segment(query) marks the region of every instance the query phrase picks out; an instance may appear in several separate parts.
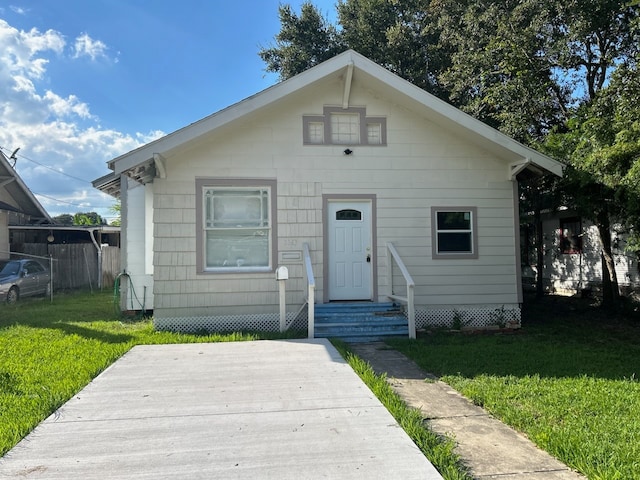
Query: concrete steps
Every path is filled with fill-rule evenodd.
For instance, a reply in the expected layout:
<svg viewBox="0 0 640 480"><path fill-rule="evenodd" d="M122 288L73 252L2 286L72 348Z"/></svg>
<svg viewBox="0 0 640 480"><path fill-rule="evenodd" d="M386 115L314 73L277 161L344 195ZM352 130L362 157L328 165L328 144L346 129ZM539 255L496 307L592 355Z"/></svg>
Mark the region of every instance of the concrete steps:
<svg viewBox="0 0 640 480"><path fill-rule="evenodd" d="M336 337L348 342L364 342L379 341L391 336L408 337L408 324L407 319L398 306L392 303L354 302L336 302L325 304L319 304L315 306L315 337L320 338Z"/></svg>

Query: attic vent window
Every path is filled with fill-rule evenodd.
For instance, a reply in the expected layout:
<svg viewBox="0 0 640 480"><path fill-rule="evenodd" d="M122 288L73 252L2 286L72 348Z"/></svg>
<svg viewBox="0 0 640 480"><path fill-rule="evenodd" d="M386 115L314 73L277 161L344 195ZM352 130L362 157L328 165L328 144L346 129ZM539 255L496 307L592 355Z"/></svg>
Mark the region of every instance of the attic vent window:
<svg viewBox="0 0 640 480"><path fill-rule="evenodd" d="M303 115L303 144L308 145L377 145L382 146L386 145L386 117L366 117L366 107L352 107L345 109L338 107L331 107L325 106L322 115Z"/></svg>

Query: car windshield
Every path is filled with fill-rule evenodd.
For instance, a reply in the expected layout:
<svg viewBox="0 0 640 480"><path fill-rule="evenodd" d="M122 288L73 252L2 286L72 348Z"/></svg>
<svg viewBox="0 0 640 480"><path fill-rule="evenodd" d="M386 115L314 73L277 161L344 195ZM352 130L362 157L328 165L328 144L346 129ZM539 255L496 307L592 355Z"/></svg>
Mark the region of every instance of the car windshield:
<svg viewBox="0 0 640 480"><path fill-rule="evenodd" d="M20 266L19 262L15 261L10 261L6 262L0 262L0 276L16 275L19 271Z"/></svg>

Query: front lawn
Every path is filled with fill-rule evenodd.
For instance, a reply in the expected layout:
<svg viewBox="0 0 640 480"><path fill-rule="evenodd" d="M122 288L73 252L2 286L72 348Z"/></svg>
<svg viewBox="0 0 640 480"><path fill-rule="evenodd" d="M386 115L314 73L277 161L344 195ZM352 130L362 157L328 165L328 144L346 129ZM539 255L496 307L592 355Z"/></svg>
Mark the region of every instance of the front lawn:
<svg viewBox="0 0 640 480"><path fill-rule="evenodd" d="M524 433L540 447L593 480L639 479L640 473L640 324L635 320L610 316L578 299L548 298L541 302L526 305L522 331L509 335L466 335L442 332L421 335L417 341L402 340L391 342L393 346L412 358L426 371L439 375L441 379L509 425Z"/></svg>

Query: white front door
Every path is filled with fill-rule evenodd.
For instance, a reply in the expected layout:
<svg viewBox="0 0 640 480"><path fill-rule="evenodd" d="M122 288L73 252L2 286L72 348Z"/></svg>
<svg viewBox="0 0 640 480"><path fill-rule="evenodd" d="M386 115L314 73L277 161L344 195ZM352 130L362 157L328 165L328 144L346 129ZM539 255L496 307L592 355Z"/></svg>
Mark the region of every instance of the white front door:
<svg viewBox="0 0 640 480"><path fill-rule="evenodd" d="M354 201L329 201L328 206L328 276L329 300L372 300L372 267L373 263L372 238L372 205L370 201Z"/></svg>

